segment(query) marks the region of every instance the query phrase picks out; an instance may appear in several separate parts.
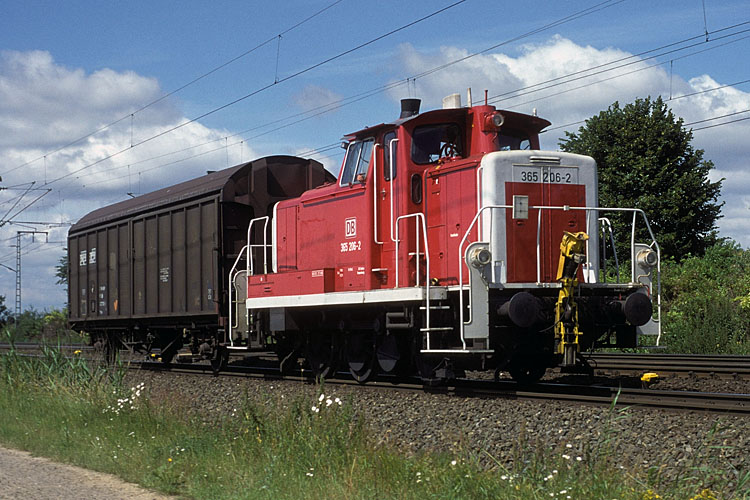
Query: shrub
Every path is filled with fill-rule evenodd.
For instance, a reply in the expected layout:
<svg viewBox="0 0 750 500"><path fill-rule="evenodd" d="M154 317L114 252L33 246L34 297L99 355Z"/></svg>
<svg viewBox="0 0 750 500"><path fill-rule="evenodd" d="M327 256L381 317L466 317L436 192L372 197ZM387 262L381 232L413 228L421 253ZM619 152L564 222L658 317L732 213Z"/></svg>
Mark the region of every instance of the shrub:
<svg viewBox="0 0 750 500"><path fill-rule="evenodd" d="M663 264L662 285L664 320L663 321L664 343L671 351L700 354L743 354L750 353L750 344L747 333L750 322L750 251L741 249L734 241L724 241L709 248L703 257L688 256L679 264L669 260Z"/></svg>

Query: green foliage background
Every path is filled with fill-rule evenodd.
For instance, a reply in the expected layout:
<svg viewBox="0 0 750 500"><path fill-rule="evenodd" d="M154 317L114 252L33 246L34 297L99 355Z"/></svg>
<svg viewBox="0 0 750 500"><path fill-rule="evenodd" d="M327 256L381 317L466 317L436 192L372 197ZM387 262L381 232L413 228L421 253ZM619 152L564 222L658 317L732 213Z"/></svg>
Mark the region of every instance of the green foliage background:
<svg viewBox="0 0 750 500"><path fill-rule="evenodd" d="M750 251L741 249L738 244L730 240L718 243L707 249L703 257L689 256L678 263L672 259L663 263L662 286L663 308L663 343L671 352L705 354L750 354L750 257Z"/></svg>

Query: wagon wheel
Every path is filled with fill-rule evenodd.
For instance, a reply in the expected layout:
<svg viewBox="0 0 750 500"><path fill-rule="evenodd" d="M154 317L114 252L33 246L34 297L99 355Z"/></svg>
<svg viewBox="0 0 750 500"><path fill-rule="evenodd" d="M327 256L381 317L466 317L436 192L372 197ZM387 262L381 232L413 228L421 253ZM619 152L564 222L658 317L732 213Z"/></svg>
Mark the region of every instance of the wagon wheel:
<svg viewBox="0 0 750 500"><path fill-rule="evenodd" d="M111 366L114 365L118 357L118 343L117 338L112 335L106 335L98 340L95 345L95 348L100 349L102 354L102 363L107 366Z"/></svg>
<svg viewBox="0 0 750 500"><path fill-rule="evenodd" d="M377 362L374 335L369 332L357 332L347 336L346 349L346 357L350 373L355 380L360 383L364 383L373 378L377 373Z"/></svg>
<svg viewBox="0 0 750 500"><path fill-rule="evenodd" d="M160 356L161 362L165 364L169 364L173 359L177 353L183 346L182 340L178 337L161 350Z"/></svg>
<svg viewBox="0 0 750 500"><path fill-rule="evenodd" d="M318 331L308 334L305 349L305 358L316 378L328 378L334 376L336 371L338 358L338 351L335 339L332 334Z"/></svg>
<svg viewBox="0 0 750 500"><path fill-rule="evenodd" d="M223 346L219 346L214 349L213 357L210 361L213 372L216 376L222 370L226 368L229 358L229 350Z"/></svg>

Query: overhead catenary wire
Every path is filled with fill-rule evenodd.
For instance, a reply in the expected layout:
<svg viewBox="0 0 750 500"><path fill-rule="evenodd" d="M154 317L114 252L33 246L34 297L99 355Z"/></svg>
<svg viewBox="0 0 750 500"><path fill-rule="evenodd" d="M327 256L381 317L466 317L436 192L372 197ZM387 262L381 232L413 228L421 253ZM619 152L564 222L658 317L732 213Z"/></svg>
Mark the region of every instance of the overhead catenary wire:
<svg viewBox="0 0 750 500"><path fill-rule="evenodd" d="M228 66L274 41L277 38L292 31L330 9L344 0L335 0L334 2L319 10L278 34L273 36L238 55L204 73L173 90L153 100L133 111L85 135L67 143L34 159L12 168L4 173L4 175L35 162L50 155L61 151L101 132L129 118L131 119L131 147L133 147L132 132L132 122L134 115L147 109Z"/></svg>
<svg viewBox="0 0 750 500"><path fill-rule="evenodd" d="M511 106L509 108L517 107L522 105L557 96L569 92L605 82L614 79L618 78L664 64L664 62L660 62L648 66L610 77L585 84L571 89L567 89L559 92L534 99L529 101ZM307 114L309 115L301 120L296 120L295 124L330 111L332 109L336 109L347 104L343 102L351 98L346 98L331 104L321 106L319 111L313 114L310 111L293 115L294 118ZM722 47L728 44L737 42L750 37L750 34L739 39L731 40L721 44L697 51L672 59L677 60ZM223 147L213 149L185 158L164 164L145 170L148 171L182 162L200 156L204 156L205 154L225 148ZM672 100L674 100L724 88L729 86L738 85L749 81L748 79L738 82L688 94L679 96L675 96ZM625 61L630 59L635 56L623 58L572 73L569 75L580 75L581 73L604 67L615 63ZM286 124L250 137L246 137L244 141L248 141L289 126L291 124ZM673 47L678 44L686 41L694 40L701 37L701 35L690 37L680 41L661 46L660 48L669 47ZM547 129L542 133L566 127L582 123L586 120L581 120L560 126ZM600 72L584 76L584 78L634 64L634 62L631 62L620 66L616 66ZM750 28L742 31L720 37L716 37L711 41L713 42L750 31ZM739 27L750 23L749 22L738 23L729 27L721 28L712 33L724 32L731 28ZM368 97L370 92L380 92L380 87L355 96L360 100ZM683 47L669 52L684 50L698 46L704 45L704 41L687 47ZM413 77L408 78L388 85L391 88L396 85L408 82ZM117 176L117 178L109 179L97 182L97 184L108 182L122 178ZM651 49L640 54L652 53L657 49ZM265 127L265 125L255 127L247 130L253 130ZM558 81L566 76L564 76L551 80L546 81ZM565 84L569 82L562 82L552 86ZM229 146L233 146L239 144L239 142L235 142ZM665 54L658 54L650 58L661 56ZM329 107L338 103L342 103L332 108ZM204 144L215 142L222 139L218 139ZM286 119L281 119L274 122L281 122ZM152 159L146 159L141 162L149 161ZM534 86L529 86L524 89L532 88ZM644 60L634 61L637 62L641 62ZM535 30L528 33L537 32ZM447 66L442 65L443 68ZM359 96L364 95L364 97Z"/></svg>
<svg viewBox="0 0 750 500"><path fill-rule="evenodd" d="M599 3L591 7L581 10L540 27L494 45L474 54L431 69L427 71L414 76L373 89L349 98L343 99L334 103L330 103L317 109L321 109L342 102L331 109L337 109L345 104L342 101L353 100L349 103L358 101L368 97L385 91L397 85L407 84L410 80L414 81L417 78L422 78L429 74L439 71L459 62L501 46L524 38L582 17L623 2L625 0L609 0ZM96 165L125 151L120 151L108 157L69 173L51 182L54 182L73 175L84 169ZM457 2L407 25L407 27L421 21L433 16L463 2ZM366 45L371 43L375 40L381 39L400 30L405 29L402 27L389 33L371 41L349 50L343 54L351 52ZM286 127L291 124L287 124L246 139L244 140L247 141ZM236 103L240 101L237 100L209 112L212 113ZM329 111L324 109L304 119L309 119ZM313 68L308 68L286 78L293 78ZM341 54L314 66L314 68L341 56ZM161 134L162 135L189 123L189 121ZM204 143L204 145L223 140L225 138L218 138L218 139ZM267 89L273 86L273 84L265 87L255 92L254 94ZM208 115L204 114L199 117L195 118L191 121L196 121ZM173 164L183 160L167 163L166 165ZM239 98L241 100L250 96L250 95ZM205 153L200 153L195 156L201 156ZM254 129L261 128L264 126L254 127ZM309 112L296 114L298 116ZM275 121L278 122L285 120L283 119ZM221 148L218 148L210 151L215 151ZM160 155L160 157L168 155ZM130 165L134 164L131 161ZM237 143L231 144L236 145Z"/></svg>
<svg viewBox="0 0 750 500"><path fill-rule="evenodd" d="M424 16L342 52L306 67L274 82L260 87L249 93L197 116L140 141L128 147L108 155L94 162L56 178L47 184L52 184L119 155L136 147L147 143L181 128L211 115L261 93L275 86L300 76L315 69L361 49L383 39L442 13L468 0L458 0L451 4Z"/></svg>

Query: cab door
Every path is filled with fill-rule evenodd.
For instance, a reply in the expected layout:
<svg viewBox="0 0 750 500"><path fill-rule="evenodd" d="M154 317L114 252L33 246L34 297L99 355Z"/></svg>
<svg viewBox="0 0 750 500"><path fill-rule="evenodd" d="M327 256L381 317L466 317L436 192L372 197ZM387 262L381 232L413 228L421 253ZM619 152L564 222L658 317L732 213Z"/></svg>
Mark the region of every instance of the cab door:
<svg viewBox="0 0 750 500"><path fill-rule="evenodd" d="M374 275L380 277L380 284L382 288L390 288L395 286L395 223L399 213L398 179L399 181L398 156L399 141L396 130L388 130L379 139L376 154L376 166L373 177L374 209L374 221L375 245L379 250L374 251L373 268Z"/></svg>

